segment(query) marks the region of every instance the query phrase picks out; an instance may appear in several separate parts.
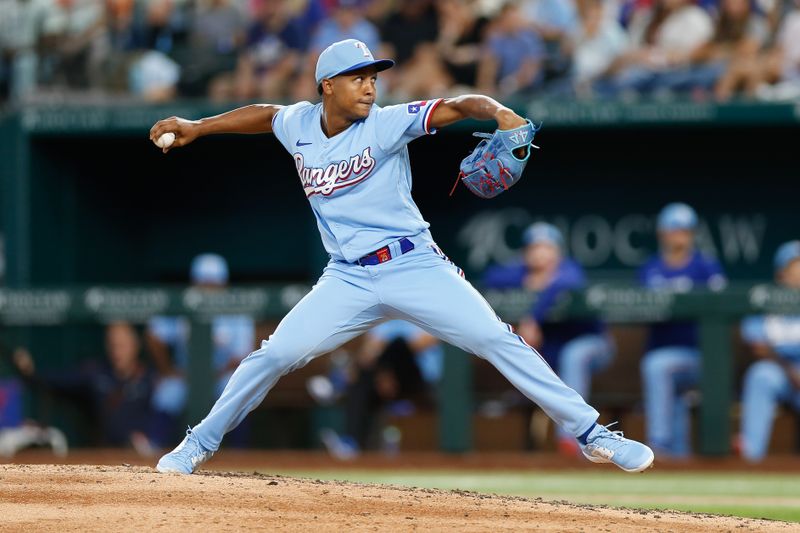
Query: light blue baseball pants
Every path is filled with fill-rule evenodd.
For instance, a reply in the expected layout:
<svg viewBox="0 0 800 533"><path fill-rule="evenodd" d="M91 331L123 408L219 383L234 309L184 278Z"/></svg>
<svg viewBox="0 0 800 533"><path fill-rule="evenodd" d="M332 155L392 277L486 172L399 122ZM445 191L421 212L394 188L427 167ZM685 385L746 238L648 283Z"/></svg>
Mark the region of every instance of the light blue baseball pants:
<svg viewBox="0 0 800 533"><path fill-rule="evenodd" d="M581 396L562 382L537 352L522 341L509 325L502 322L477 290L463 278L463 273L433 245L421 245L404 255L395 254L397 245L392 243L394 260L369 267L330 261L313 290L288 313L268 340L262 342L261 347L243 360L206 418L193 429L202 446L209 450L218 450L224 434L238 425L249 412L259 405L281 376L303 366L316 357L332 350L386 318L405 319L418 325L433 335L469 353L473 353L488 360L516 387L572 435L579 436L591 427L599 415Z"/></svg>
<svg viewBox="0 0 800 533"><path fill-rule="evenodd" d="M653 349L644 356L641 367L648 444L663 452L675 457L684 457L690 454L689 434L690 416L690 407L684 394L689 389L698 385L701 369L701 361L698 349L676 346Z"/></svg>
<svg viewBox="0 0 800 533"><path fill-rule="evenodd" d="M742 401L742 419L741 423L742 453L745 458L750 461L758 461L764 458L768 450L778 402L787 402L796 409L800 409L800 391L794 389L783 368L776 361L762 360L751 365L745 373Z"/></svg>

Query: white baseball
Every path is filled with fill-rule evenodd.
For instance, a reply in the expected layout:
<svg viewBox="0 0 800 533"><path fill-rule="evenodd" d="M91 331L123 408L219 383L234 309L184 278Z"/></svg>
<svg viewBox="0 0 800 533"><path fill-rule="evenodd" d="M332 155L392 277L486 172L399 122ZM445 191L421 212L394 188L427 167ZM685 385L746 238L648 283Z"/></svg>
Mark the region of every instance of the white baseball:
<svg viewBox="0 0 800 533"><path fill-rule="evenodd" d="M168 132L163 134L157 139L156 144L159 148L166 148L172 145L176 137L173 132Z"/></svg>

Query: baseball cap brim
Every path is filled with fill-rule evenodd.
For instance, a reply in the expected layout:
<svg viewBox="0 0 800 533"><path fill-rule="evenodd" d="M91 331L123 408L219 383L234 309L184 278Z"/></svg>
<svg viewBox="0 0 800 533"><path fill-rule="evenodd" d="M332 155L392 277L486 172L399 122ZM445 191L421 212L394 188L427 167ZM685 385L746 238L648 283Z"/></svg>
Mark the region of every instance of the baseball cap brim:
<svg viewBox="0 0 800 533"><path fill-rule="evenodd" d="M386 70L394 66L395 62L389 59L380 59L378 60L366 61L355 65L348 68L347 69L336 74L333 76L345 74L370 66L375 66L378 72Z"/></svg>
<svg viewBox="0 0 800 533"><path fill-rule="evenodd" d="M657 230L667 232L674 231L689 230L689 231L693 230L697 227L694 225L679 223L666 223L657 225Z"/></svg>
<svg viewBox="0 0 800 533"><path fill-rule="evenodd" d="M377 73L388 69L394 66L395 62L389 59L380 59L378 60L366 61L352 66L342 71L328 75L321 79L328 79L337 76L353 72L366 67L374 65L376 67ZM321 83L322 80L320 80L317 88L319 93L322 94Z"/></svg>

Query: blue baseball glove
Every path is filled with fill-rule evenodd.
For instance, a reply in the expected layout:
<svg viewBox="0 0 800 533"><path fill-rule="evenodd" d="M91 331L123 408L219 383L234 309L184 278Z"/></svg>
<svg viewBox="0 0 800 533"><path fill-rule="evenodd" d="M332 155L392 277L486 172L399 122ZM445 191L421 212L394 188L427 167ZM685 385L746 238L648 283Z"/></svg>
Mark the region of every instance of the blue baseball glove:
<svg viewBox="0 0 800 533"><path fill-rule="evenodd" d="M472 135L484 138L477 146L470 155L463 159L460 166L460 173L451 193L451 195L460 180L468 189L481 198L491 199L514 185L520 178L530 156L530 147L539 148L531 143L535 134L542 126L536 126L528 119L527 124L511 130L497 130L492 134L477 132Z"/></svg>

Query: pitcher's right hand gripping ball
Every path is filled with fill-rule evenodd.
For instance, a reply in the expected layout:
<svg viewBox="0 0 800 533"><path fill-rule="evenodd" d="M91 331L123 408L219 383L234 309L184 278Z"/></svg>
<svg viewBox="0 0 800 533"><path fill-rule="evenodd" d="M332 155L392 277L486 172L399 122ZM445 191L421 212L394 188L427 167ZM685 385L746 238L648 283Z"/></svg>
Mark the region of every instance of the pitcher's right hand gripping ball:
<svg viewBox="0 0 800 533"><path fill-rule="evenodd" d="M173 116L159 121L151 128L149 137L151 141L165 153L174 148L184 146L190 143L198 137L199 131L199 122L185 119Z"/></svg>
<svg viewBox="0 0 800 533"><path fill-rule="evenodd" d="M525 125L509 130L497 130L492 134L477 132L472 135L485 138L477 146L470 155L464 158L460 166L459 180L476 195L483 198L492 198L514 185L520 178L530 156L530 147L539 148L531 143L535 134L542 126L534 126L529 119Z"/></svg>

